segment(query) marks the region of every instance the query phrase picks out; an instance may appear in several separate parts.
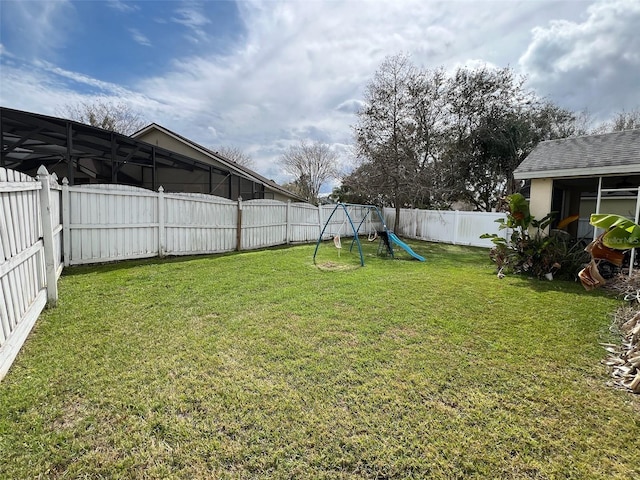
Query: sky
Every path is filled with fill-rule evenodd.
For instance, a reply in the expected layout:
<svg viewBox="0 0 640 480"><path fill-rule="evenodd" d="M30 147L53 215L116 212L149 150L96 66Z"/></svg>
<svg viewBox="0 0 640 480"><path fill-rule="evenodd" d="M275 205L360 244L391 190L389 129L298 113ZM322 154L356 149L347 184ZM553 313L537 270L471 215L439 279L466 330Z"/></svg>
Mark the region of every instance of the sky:
<svg viewBox="0 0 640 480"><path fill-rule="evenodd" d="M68 105L97 100L127 103L149 123L155 122L208 148L237 147L252 157L254 170L282 184L292 180L277 161L289 147L303 140L326 142L337 154L344 173L353 168L353 130L365 88L386 56L406 53L418 67L454 70L461 66L509 67L527 78L527 87L565 109L588 112L595 121L605 121L619 112L640 108L640 0L506 0L442 1L420 0L274 0L206 1L100 0L0 0L0 106L56 116ZM323 191L330 191L338 180L325 184Z"/></svg>

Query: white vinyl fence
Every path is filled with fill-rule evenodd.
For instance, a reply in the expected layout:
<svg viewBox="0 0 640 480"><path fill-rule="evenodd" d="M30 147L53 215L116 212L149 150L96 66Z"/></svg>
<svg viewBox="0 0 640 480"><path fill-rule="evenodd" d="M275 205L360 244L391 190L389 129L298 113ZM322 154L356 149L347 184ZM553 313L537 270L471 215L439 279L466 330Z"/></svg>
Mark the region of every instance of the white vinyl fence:
<svg viewBox="0 0 640 480"><path fill-rule="evenodd" d="M164 192L161 186L158 192L122 185L92 185L70 186L64 178L62 187L42 166L36 179L0 167L0 325L0 380L5 375L40 313L47 303L54 305L57 300L57 281L63 266L116 261L157 256L207 254L262 248L283 244L315 242L336 205L313 206L308 204L269 200L233 201L211 195ZM492 247L492 242L478 238L482 233L499 233L497 220L505 214L488 213L408 210L400 211L399 235L424 240L485 247ZM371 209L349 206L348 211L356 229L365 236L383 227ZM338 208L325 229L325 240L336 234L350 236L353 230L343 209ZM388 229L394 225L395 213L394 209L384 209L383 216Z"/></svg>
<svg viewBox="0 0 640 480"><path fill-rule="evenodd" d="M435 211L411 209L401 209L399 226L396 234L410 238L428 241L490 248L494 244L488 239L481 239L480 235L487 233L496 233L507 238L508 230L498 230L499 224L495 221L506 217L506 213L450 211ZM393 227L395 220L395 208L384 208L384 214L387 225Z"/></svg>
<svg viewBox="0 0 640 480"><path fill-rule="evenodd" d="M60 243L60 189L54 176L50 177L46 169L40 169L38 180L14 171L0 168L0 283L2 287L0 297L0 380L5 376L41 312L47 303L54 304L57 300L57 279L62 270Z"/></svg>
<svg viewBox="0 0 640 480"><path fill-rule="evenodd" d="M290 243L313 242L318 238L320 209L309 204L284 202L269 200L234 201L209 195L193 193L165 193L161 186L158 192L125 185L92 185L70 186L63 180L63 202L64 258L65 265L73 265L169 255L209 254L261 248Z"/></svg>
<svg viewBox="0 0 640 480"><path fill-rule="evenodd" d="M352 236L353 229L349 223L349 217L354 227L362 235L368 235L375 231L379 231L383 229L382 222L377 213L369 207L354 205L347 205L346 210L342 208L336 208L335 204L321 206L322 221L320 223L320 230L328 222L322 239L327 239L331 238L335 235L346 236ZM389 230L393 224L390 225L385 221ZM349 216L347 219L347 211Z"/></svg>

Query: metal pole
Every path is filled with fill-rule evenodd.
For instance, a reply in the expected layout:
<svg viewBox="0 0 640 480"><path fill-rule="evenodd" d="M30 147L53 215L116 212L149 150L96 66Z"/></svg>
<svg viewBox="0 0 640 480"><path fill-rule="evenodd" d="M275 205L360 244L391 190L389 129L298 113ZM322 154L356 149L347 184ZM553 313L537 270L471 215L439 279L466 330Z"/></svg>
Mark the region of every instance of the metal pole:
<svg viewBox="0 0 640 480"><path fill-rule="evenodd" d="M598 188L596 207L596 214L600 213L601 198L602 192L602 177L599 177ZM593 240L597 239L597 227L594 226Z"/></svg>
<svg viewBox="0 0 640 480"><path fill-rule="evenodd" d="M636 194L636 205L635 216L634 220L637 226L639 221L640 213L640 187L638 187ZM635 255L636 249L632 247L630 258L629 273L629 277L631 277L633 271L633 267L635 259Z"/></svg>

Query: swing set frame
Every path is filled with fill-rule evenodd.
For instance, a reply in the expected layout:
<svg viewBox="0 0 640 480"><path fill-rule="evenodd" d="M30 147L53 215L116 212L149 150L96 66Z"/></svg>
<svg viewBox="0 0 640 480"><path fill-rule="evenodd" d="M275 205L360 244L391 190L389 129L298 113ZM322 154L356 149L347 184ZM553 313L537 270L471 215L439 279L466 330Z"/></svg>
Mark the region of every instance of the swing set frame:
<svg viewBox="0 0 640 480"><path fill-rule="evenodd" d="M332 218L337 211L342 208L346 216L346 220L343 224L347 223L351 226L351 230L353 234L353 239L350 246L349 251L352 251L354 244L357 245L360 259L360 265L365 266L364 257L359 237L360 229L368 217L373 213L377 214L379 220L382 225L385 239L388 234L388 230L382 214L379 208L375 205L371 205L344 203L337 203L325 222L316 244L313 257L314 264L315 264L317 252L322 241L326 230L329 225ZM356 228L349 210L355 207L365 209L366 213ZM393 251L389 244L387 248L393 258Z"/></svg>

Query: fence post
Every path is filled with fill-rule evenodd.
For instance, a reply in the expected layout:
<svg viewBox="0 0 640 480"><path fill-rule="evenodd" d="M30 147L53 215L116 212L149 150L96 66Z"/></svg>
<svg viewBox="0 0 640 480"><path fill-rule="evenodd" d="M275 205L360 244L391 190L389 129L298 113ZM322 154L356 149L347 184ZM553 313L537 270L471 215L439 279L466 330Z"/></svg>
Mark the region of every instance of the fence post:
<svg viewBox="0 0 640 480"><path fill-rule="evenodd" d="M47 293L47 302L49 306L55 306L58 298L57 284L56 265L54 251L53 229L52 225L51 212L50 181L49 173L45 167L41 165L37 172L37 180L41 183L42 187L40 191L40 205L45 263L45 274Z"/></svg>
<svg viewBox="0 0 640 480"><path fill-rule="evenodd" d="M165 257L166 248L165 213L165 201L164 190L163 186L159 186L158 191L158 253L159 257Z"/></svg>
<svg viewBox="0 0 640 480"><path fill-rule="evenodd" d="M460 215L459 214L459 210L455 210L454 213L454 224L453 241L453 245L456 245L458 241L459 219Z"/></svg>
<svg viewBox="0 0 640 480"><path fill-rule="evenodd" d="M237 251L241 251L242 243L242 198L240 195L237 202L237 219L236 242L237 242L236 249Z"/></svg>
<svg viewBox="0 0 640 480"><path fill-rule="evenodd" d="M291 221L291 200L289 199L287 200L286 217L286 237L285 235L286 244L290 244Z"/></svg>
<svg viewBox="0 0 640 480"><path fill-rule="evenodd" d="M318 206L318 210L319 228L319 234L321 234L323 229L324 224L323 217L322 204L319 204Z"/></svg>
<svg viewBox="0 0 640 480"><path fill-rule="evenodd" d="M64 266L69 266L70 264L71 247L70 228L70 202L69 181L65 176L62 181L62 209L63 231L63 256Z"/></svg>

